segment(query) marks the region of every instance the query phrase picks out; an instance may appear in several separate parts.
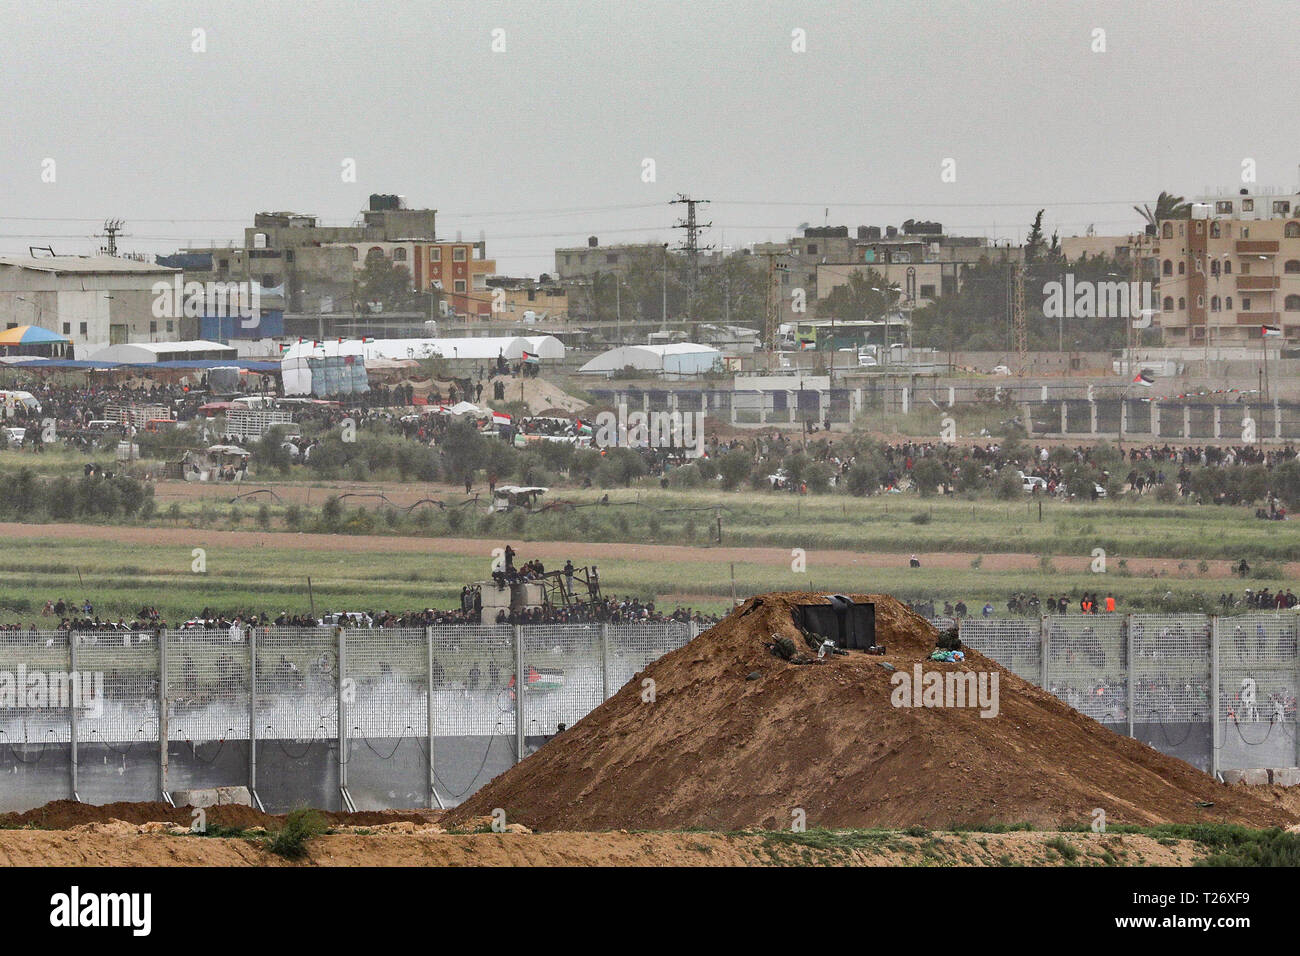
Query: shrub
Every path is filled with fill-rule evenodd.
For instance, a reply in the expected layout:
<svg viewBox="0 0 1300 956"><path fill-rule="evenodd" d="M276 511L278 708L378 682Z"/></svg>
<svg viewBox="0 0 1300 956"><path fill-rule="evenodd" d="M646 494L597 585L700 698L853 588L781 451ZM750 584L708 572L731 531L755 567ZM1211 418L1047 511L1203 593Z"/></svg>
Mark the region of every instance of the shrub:
<svg viewBox="0 0 1300 956"><path fill-rule="evenodd" d="M329 827L322 815L315 810L303 808L292 811L286 818L284 825L272 835L268 845L269 851L288 859L300 859L306 855L306 844L309 839L326 833Z"/></svg>

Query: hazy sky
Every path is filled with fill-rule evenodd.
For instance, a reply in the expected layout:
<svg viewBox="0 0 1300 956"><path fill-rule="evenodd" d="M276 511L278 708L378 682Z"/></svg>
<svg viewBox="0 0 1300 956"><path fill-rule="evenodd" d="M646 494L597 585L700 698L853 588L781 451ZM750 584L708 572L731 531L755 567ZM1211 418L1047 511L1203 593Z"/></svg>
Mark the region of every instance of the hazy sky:
<svg viewBox="0 0 1300 956"><path fill-rule="evenodd" d="M1166 188L1188 195L1240 188L1243 159L1255 160L1259 187L1297 188L1300 144L1293 106L1299 91L1300 4L1293 0L1133 2L879 0L785 3L762 0L451 2L432 0L222 0L214 3L3 0L0 10L0 74L5 94L0 253L50 243L61 253L90 253L103 218L127 219L126 251L167 252L186 245L240 239L254 212L273 209L315 214L327 225L352 222L372 191L401 193L412 207L436 207L443 237L485 238L502 272L536 274L552 267L555 245L680 238L668 229L680 209L663 205L680 191L712 200L708 241L729 246L786 238L803 222L855 225L935 218L953 232L1017 239L1040 206L1061 235L1127 232L1140 224L1129 208ZM943 160L955 160L956 182L942 182ZM644 159L654 159L656 182L642 182ZM806 31L806 52L792 51L794 30ZM205 30L206 52L193 52L195 28ZM55 183L41 181L44 161L54 160ZM356 162L356 183L340 175L348 158ZM1105 52L1093 52L1095 29L1105 30ZM494 29L504 31L505 52L492 51Z"/></svg>

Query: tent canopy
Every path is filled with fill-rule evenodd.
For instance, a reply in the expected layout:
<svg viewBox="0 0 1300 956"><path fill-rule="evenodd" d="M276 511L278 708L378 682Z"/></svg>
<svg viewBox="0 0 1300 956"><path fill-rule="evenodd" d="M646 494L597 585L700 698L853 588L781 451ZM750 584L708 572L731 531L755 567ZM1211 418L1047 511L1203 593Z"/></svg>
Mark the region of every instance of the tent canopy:
<svg viewBox="0 0 1300 956"><path fill-rule="evenodd" d="M41 327L28 325L22 325L0 332L0 346L17 345L67 344L71 341L66 337Z"/></svg>
<svg viewBox="0 0 1300 956"><path fill-rule="evenodd" d="M666 344L623 346L611 349L597 356L585 364L579 371L585 373L611 373L628 367L649 372L660 372L670 374L697 374L709 370L721 355L720 351L708 346L684 342Z"/></svg>

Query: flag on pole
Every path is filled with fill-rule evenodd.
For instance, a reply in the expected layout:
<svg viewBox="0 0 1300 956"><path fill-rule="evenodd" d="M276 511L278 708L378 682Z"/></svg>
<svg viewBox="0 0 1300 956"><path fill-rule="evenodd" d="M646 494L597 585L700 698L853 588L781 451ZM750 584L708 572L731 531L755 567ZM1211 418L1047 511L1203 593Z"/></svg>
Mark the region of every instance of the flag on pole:
<svg viewBox="0 0 1300 956"><path fill-rule="evenodd" d="M493 424L498 425L503 425L508 426L512 424L512 416L506 413L500 412L493 412L492 417Z"/></svg>
<svg viewBox="0 0 1300 956"><path fill-rule="evenodd" d="M522 352L523 361L528 364L539 364L540 360L539 355L525 351Z"/></svg>
<svg viewBox="0 0 1300 956"><path fill-rule="evenodd" d="M1261 328L1261 333L1263 338L1277 337L1281 337L1283 333L1280 327L1275 326L1263 325Z"/></svg>
<svg viewBox="0 0 1300 956"><path fill-rule="evenodd" d="M1146 387L1151 387L1154 382L1154 377L1151 372L1147 370L1143 370L1134 378L1132 384L1139 385Z"/></svg>

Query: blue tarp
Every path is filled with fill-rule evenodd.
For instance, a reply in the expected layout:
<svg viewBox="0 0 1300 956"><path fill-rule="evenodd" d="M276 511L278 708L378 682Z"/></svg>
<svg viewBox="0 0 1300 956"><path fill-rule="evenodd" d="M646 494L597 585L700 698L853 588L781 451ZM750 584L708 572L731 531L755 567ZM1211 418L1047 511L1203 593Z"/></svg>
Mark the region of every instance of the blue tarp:
<svg viewBox="0 0 1300 956"><path fill-rule="evenodd" d="M236 316L202 316L199 320L199 339L224 343L231 339L258 339L270 337L280 337L284 335L283 310L262 310L257 325L245 328L244 323L251 320Z"/></svg>

